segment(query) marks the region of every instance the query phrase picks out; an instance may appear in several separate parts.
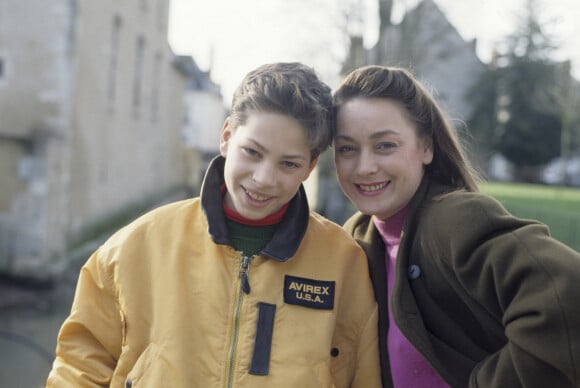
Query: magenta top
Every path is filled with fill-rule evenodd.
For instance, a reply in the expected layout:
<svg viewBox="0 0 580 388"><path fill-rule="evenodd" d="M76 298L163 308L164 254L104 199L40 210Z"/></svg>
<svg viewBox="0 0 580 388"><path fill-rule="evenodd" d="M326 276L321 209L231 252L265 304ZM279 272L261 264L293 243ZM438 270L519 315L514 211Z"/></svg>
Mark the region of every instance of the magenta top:
<svg viewBox="0 0 580 388"><path fill-rule="evenodd" d="M438 388L449 387L401 332L399 328L394 321L391 311L391 297L394 284L397 253L399 248L402 230L407 209L404 208L388 219L382 221L373 216L373 220L386 246L385 258L388 286L388 307L389 315L388 348L392 379L395 388L421 387Z"/></svg>

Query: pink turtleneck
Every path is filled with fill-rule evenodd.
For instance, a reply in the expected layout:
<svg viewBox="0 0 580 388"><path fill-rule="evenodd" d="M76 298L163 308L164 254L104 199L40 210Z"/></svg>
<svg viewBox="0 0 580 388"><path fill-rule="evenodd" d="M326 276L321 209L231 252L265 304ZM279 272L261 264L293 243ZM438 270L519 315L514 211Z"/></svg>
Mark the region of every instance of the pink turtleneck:
<svg viewBox="0 0 580 388"><path fill-rule="evenodd" d="M373 216L373 220L385 244L385 258L388 286L388 305L389 317L388 350L393 383L395 388L421 387L438 388L449 387L433 369L430 365L401 332L394 320L391 311L391 297L395 279L395 265L407 208L405 207L393 216L385 220L380 220Z"/></svg>

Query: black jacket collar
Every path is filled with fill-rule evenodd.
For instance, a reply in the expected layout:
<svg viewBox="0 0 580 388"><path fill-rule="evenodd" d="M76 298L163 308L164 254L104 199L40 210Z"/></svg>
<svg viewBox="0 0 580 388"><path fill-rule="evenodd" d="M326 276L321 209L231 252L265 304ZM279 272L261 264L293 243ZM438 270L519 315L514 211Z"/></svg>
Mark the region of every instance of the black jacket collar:
<svg viewBox="0 0 580 388"><path fill-rule="evenodd" d="M286 261L295 254L307 230L309 215L309 208L304 188L301 184L299 190L292 199L284 217L279 225L272 239L260 253L281 262ZM208 223L208 232L216 244L232 245L228 235L223 206L223 197L220 189L224 181L223 175L225 160L222 156L217 156L210 162L204 178L200 194L202 207Z"/></svg>

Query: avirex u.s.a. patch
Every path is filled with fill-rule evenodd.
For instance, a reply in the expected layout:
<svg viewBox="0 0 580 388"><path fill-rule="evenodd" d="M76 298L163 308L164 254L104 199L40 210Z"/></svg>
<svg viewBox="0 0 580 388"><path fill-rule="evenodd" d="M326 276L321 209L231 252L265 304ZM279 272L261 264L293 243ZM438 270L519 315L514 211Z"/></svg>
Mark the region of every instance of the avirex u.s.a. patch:
<svg viewBox="0 0 580 388"><path fill-rule="evenodd" d="M335 281L327 281L317 280L285 275L284 284L284 302L288 304L298 305L311 308L332 310L334 306Z"/></svg>

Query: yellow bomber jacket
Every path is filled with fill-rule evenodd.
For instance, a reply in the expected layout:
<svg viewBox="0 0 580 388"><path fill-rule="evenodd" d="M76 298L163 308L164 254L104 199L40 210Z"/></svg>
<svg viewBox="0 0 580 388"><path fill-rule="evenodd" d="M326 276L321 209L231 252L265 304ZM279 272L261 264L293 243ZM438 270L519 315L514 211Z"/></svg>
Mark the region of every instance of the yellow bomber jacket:
<svg viewBox="0 0 580 388"><path fill-rule="evenodd" d="M200 197L163 206L141 217L116 233L88 259L80 273L72 308L59 333L55 360L47 381L47 387L270 387L380 387L377 332L377 309L364 254L350 236L338 226L309 210L302 188L292 201L286 215L272 240L259 255L246 259L228 244L219 184L222 180L223 159L217 158L211 163Z"/></svg>

